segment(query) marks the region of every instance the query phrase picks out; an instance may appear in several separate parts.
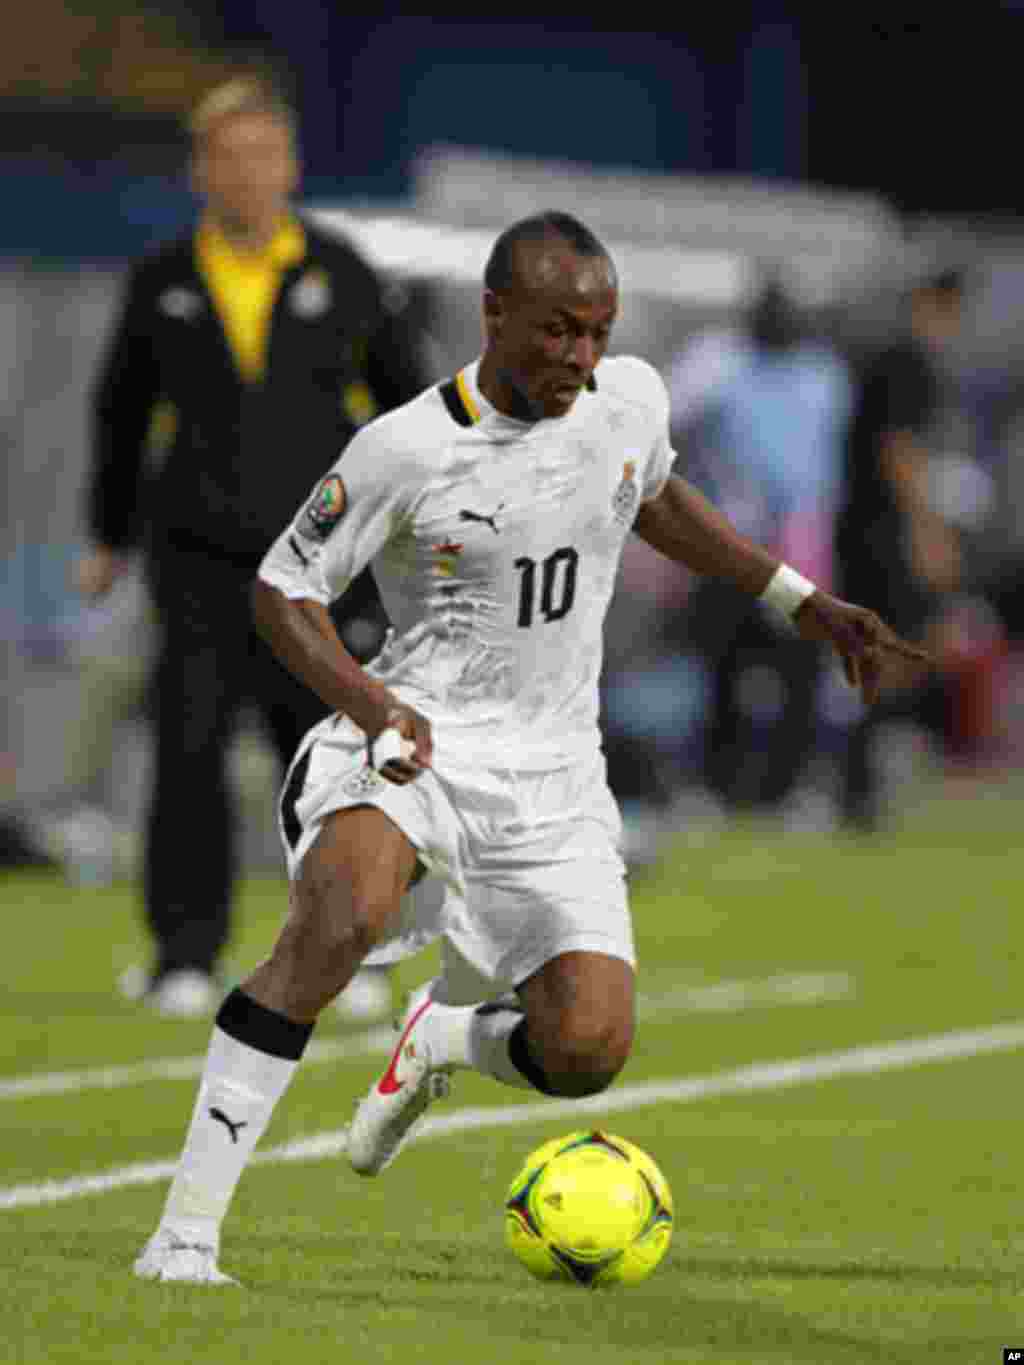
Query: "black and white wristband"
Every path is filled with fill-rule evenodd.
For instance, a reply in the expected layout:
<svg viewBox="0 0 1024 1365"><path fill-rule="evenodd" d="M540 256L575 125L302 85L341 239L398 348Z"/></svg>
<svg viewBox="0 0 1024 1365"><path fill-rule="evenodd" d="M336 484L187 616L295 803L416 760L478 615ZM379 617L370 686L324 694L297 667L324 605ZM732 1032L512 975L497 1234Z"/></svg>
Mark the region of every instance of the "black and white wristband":
<svg viewBox="0 0 1024 1365"><path fill-rule="evenodd" d="M799 608L816 590L816 585L783 562L777 569L757 600L781 612L791 621Z"/></svg>

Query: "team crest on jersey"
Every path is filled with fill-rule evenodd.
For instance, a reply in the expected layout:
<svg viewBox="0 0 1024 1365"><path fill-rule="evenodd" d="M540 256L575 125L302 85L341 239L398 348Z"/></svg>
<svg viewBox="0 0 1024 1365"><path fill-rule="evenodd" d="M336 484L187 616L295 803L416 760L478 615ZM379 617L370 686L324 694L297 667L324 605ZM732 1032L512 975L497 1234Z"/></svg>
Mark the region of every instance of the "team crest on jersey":
<svg viewBox="0 0 1024 1365"><path fill-rule="evenodd" d="M612 502L614 520L620 525L631 525L634 519L639 502L639 490L635 481L636 465L634 461L628 460L624 462L622 479L613 493Z"/></svg>
<svg viewBox="0 0 1024 1365"><path fill-rule="evenodd" d="M344 513L347 499L343 482L338 474L331 474L324 479L302 514L298 524L298 530L305 538L322 542L327 540Z"/></svg>
<svg viewBox="0 0 1024 1365"><path fill-rule="evenodd" d="M463 543L446 540L431 546L437 558L433 567L433 571L437 576L448 577L453 576L456 570L458 559L464 548Z"/></svg>
<svg viewBox="0 0 1024 1365"><path fill-rule="evenodd" d="M342 789L346 795L357 799L375 794L383 784L385 780L371 767L367 765L350 776L342 784Z"/></svg>

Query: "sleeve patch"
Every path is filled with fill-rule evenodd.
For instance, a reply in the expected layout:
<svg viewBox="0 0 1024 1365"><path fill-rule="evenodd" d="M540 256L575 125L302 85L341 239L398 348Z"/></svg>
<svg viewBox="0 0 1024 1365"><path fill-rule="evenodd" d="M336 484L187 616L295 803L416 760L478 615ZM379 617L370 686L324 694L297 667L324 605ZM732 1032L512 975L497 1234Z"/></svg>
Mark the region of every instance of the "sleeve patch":
<svg viewBox="0 0 1024 1365"><path fill-rule="evenodd" d="M299 517L296 528L304 538L322 543L327 540L344 514L347 503L347 496L343 482L338 474L330 474L324 479Z"/></svg>

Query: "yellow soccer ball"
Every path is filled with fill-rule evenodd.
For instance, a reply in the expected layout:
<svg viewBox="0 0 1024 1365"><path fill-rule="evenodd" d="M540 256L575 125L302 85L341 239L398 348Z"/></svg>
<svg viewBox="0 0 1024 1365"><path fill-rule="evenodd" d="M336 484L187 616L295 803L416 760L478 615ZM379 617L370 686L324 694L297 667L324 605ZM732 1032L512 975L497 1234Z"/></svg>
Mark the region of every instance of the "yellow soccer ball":
<svg viewBox="0 0 1024 1365"><path fill-rule="evenodd" d="M587 1130L551 1140L531 1152L510 1187L505 1202L505 1243L533 1276L546 1280L559 1280L589 1287L639 1283L655 1269L668 1250L673 1228L673 1202L667 1182L652 1158L630 1141L599 1130Z"/></svg>

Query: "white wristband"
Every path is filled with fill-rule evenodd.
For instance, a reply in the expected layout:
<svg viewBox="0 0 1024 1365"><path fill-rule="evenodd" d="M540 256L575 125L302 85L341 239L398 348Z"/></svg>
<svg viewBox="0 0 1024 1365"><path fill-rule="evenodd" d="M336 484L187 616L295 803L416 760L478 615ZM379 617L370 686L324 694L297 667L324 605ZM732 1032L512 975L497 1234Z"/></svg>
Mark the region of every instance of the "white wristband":
<svg viewBox="0 0 1024 1365"><path fill-rule="evenodd" d="M780 611L790 619L794 617L801 604L817 590L815 584L805 578L795 570L783 563L778 568L761 594L758 600Z"/></svg>
<svg viewBox="0 0 1024 1365"><path fill-rule="evenodd" d="M415 750L415 744L403 738L395 727L388 727L381 731L368 747L372 765L377 772L389 762L409 759Z"/></svg>

